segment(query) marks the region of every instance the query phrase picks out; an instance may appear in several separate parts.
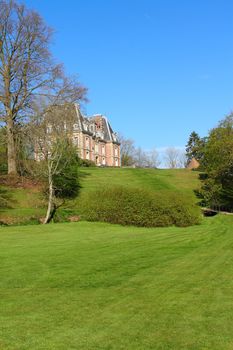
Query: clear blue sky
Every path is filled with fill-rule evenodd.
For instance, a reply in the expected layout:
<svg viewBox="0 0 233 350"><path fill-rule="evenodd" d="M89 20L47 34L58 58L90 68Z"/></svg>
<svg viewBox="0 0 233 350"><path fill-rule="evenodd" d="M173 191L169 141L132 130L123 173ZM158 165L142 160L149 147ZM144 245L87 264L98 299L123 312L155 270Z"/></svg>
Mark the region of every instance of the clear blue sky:
<svg viewBox="0 0 233 350"><path fill-rule="evenodd" d="M52 50L57 60L64 62L67 74L78 74L81 82L89 88L88 97L90 101L85 107L87 114L103 113L109 118L114 129L121 132L127 137L134 139L137 145L147 149L154 147L160 148L170 146L184 146L191 131L195 130L202 136L206 135L209 129L215 126L217 122L233 109L233 0L55 0L26 0L26 4L40 12L48 24L55 29L54 41Z"/></svg>

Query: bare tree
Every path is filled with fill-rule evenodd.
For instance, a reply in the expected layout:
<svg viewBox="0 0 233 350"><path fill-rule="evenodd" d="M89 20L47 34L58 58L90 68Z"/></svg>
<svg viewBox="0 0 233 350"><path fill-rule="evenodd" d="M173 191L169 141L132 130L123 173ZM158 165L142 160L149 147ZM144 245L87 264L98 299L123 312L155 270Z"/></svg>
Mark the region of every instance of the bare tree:
<svg viewBox="0 0 233 350"><path fill-rule="evenodd" d="M179 163L179 150L177 148L173 147L170 147L165 150L165 162L167 167L173 169L173 168L177 168Z"/></svg>
<svg viewBox="0 0 233 350"><path fill-rule="evenodd" d="M119 134L119 141L121 145L121 165L124 166L132 166L134 163L135 147L134 142L132 139L128 139L123 136L124 135Z"/></svg>
<svg viewBox="0 0 233 350"><path fill-rule="evenodd" d="M178 164L178 168L185 168L187 165L187 157L185 151L186 150L179 150Z"/></svg>
<svg viewBox="0 0 233 350"><path fill-rule="evenodd" d="M3 171L6 166L7 160L7 156L6 139L6 129L5 127L1 127L1 124L0 127L0 172Z"/></svg>
<svg viewBox="0 0 233 350"><path fill-rule="evenodd" d="M141 167L142 168L147 166L148 160L146 152L140 147L138 147L135 151L135 163L137 167Z"/></svg>
<svg viewBox="0 0 233 350"><path fill-rule="evenodd" d="M6 1L0 0L0 119L6 124L7 130L8 170L9 174L17 174L16 160L17 150L16 141L17 127L23 122L30 111L35 95L44 95L49 96L54 95L52 91L57 89L62 92L61 85L67 88L65 89L69 94L69 86L73 85L64 77L62 66L55 64L52 59L49 47L52 31L44 22L38 13L29 9L13 0ZM84 88L75 83L80 99L84 96L85 92ZM55 93L55 97L59 99L59 94Z"/></svg>
<svg viewBox="0 0 233 350"><path fill-rule="evenodd" d="M140 167L157 168L160 164L159 154L155 148L149 151L145 151L140 147L136 148L133 140L125 138L122 134L119 134L119 138L121 146L121 162L122 166L128 166L135 165L138 167Z"/></svg>
<svg viewBox="0 0 233 350"><path fill-rule="evenodd" d="M47 194L47 211L43 223L48 223L54 215L58 207L62 205L64 197L75 195L78 189L77 184L77 172L72 173L75 162L77 170L77 150L72 144L72 137L73 125L75 122L75 114L74 105L68 103L56 106L54 105L44 106L43 111L40 105L36 110L33 117L30 122L25 126L24 149L25 158L23 162L30 174L35 176L40 179L46 184ZM67 188L66 178L68 175L68 185L72 179L71 188ZM70 178L74 175L74 179ZM59 185L57 188L57 180Z"/></svg>
<svg viewBox="0 0 233 350"><path fill-rule="evenodd" d="M145 156L146 154L146 166L150 168L158 168L161 163L160 159L159 158L159 154L155 148L154 147L151 151L147 152L146 152Z"/></svg>

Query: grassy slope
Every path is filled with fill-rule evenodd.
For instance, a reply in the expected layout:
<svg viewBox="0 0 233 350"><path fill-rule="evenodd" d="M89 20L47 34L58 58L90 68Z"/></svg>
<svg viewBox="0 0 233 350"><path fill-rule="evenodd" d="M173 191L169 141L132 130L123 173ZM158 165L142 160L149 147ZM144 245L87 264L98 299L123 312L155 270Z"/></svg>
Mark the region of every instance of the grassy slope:
<svg viewBox="0 0 233 350"><path fill-rule="evenodd" d="M37 350L62 349L97 350L198 349L225 350L233 348L233 254L232 217L221 216L213 218L205 219L202 225L186 228L145 229L84 222L43 226L8 227L0 228L0 277L0 321L1 325L0 348L4 350Z"/></svg>
<svg viewBox="0 0 233 350"><path fill-rule="evenodd" d="M197 173L184 169L132 169L100 168L89 168L81 170L82 185L84 190L90 190L98 188L101 185L105 186L111 184L136 187L142 187L154 190L180 190L185 191L190 194L194 188L198 186Z"/></svg>
<svg viewBox="0 0 233 350"><path fill-rule="evenodd" d="M127 186L140 187L149 189L152 191L181 191L186 197L189 196L191 200L196 200L193 193L193 189L198 187L197 173L184 169L171 170L139 169L89 168L83 168L80 170L82 190L81 191L81 195L86 191L94 190L101 185L109 185L113 184ZM10 209L0 210L0 221L4 221L10 223L24 222L29 221L34 217L42 217L45 212L44 206L45 204L42 200L40 193L35 189L13 188L15 189L9 189L12 199ZM81 197L74 201L68 201L66 207L71 208L75 210L81 203L82 197Z"/></svg>
<svg viewBox="0 0 233 350"><path fill-rule="evenodd" d="M29 221L34 217L41 217L44 215L45 211L44 207L45 203L42 195L37 189L33 189L15 188L3 187L7 190L10 199L9 204L10 202L9 208L2 210L0 208L0 222L2 221L9 224L25 223Z"/></svg>
<svg viewBox="0 0 233 350"><path fill-rule="evenodd" d="M193 191L199 185L198 174L197 172L193 172L186 169L131 169L97 168L90 168L86 169L82 169L80 173L81 177L81 192L79 198L75 201L69 202L68 206L78 207L82 202L82 195L86 192L95 190L101 187L113 185L121 185L126 187L143 188L153 191L173 192L176 191L182 192L184 196L192 201L197 201Z"/></svg>

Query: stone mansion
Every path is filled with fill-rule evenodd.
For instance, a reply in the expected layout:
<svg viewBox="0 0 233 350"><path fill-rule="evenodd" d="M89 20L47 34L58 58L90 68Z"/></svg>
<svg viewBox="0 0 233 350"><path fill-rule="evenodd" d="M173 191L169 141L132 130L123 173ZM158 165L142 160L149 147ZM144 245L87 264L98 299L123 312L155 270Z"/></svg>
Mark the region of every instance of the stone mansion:
<svg viewBox="0 0 233 350"><path fill-rule="evenodd" d="M77 152L81 159L93 161L98 166L104 166L121 167L120 149L120 143L115 132L114 133L106 117L100 114L97 114L90 117L83 116L81 112L78 104L71 104L73 105L65 106L53 107L57 114L60 114L60 119L62 121L62 126L72 140L73 145L77 148ZM35 145L34 159L38 161L44 158L43 153L38 150L44 147L42 146L38 147L39 143ZM48 123L47 130L49 136L52 132L52 126ZM48 140L49 144L51 144L51 140Z"/></svg>
<svg viewBox="0 0 233 350"><path fill-rule="evenodd" d="M120 167L121 163L120 152L120 144L116 133L113 131L107 118L101 114L97 114L90 117L83 116L80 110L79 105L75 104L72 106L75 110L75 122L73 126L73 135L72 133L73 144L77 147L79 154L80 158L93 161L98 166L107 166Z"/></svg>

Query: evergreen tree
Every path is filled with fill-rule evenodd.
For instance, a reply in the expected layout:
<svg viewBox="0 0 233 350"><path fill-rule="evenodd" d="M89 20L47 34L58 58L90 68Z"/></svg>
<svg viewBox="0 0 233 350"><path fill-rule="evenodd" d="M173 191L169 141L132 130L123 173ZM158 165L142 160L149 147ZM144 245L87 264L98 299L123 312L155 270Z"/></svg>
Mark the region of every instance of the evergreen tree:
<svg viewBox="0 0 233 350"><path fill-rule="evenodd" d="M204 148L206 140L204 139L206 138L200 138L200 137L194 130L190 135L188 142L186 146L186 156L188 164L190 162L192 158L194 158L200 162L201 160L202 162Z"/></svg>

